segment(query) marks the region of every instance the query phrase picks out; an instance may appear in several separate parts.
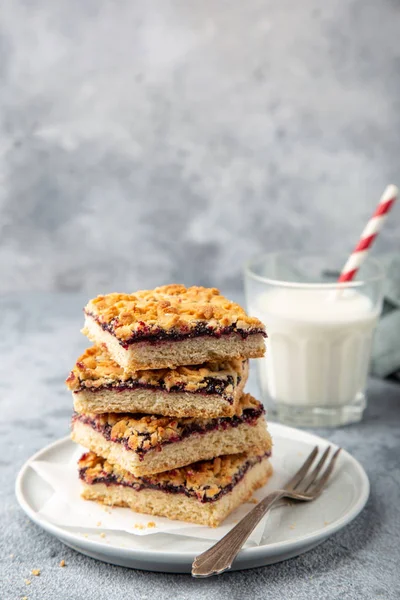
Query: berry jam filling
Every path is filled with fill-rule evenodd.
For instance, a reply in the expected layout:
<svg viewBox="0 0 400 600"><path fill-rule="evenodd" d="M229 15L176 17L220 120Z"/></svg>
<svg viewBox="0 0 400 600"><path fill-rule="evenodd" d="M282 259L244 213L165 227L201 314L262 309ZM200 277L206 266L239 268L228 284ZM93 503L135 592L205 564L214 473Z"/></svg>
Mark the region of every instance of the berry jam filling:
<svg viewBox="0 0 400 600"><path fill-rule="evenodd" d="M107 486L114 485L119 485L132 488L136 491L140 491L144 489L149 489L161 491L171 494L183 494L190 498L194 498L203 503L209 503L217 501L223 496L231 492L236 485L242 480L249 469L272 454L268 452L262 456L253 457L241 466L232 477L231 482L226 486L222 488L213 496L208 496L203 493L210 486L204 486L200 492L192 488L189 488L183 485L178 486L168 483L162 483L151 479L151 477L141 477L136 481L131 483L119 480L116 476L107 474L101 476L89 481L86 480L86 468L79 469L79 478L89 484L103 483Z"/></svg>
<svg viewBox="0 0 400 600"><path fill-rule="evenodd" d="M260 334L267 338L265 331L261 328L255 328L248 330L237 328L235 324L217 329L211 328L207 322L199 322L193 327L182 328L179 330L167 330L157 327L151 327L144 322L139 322L139 327L128 340L118 341L125 348L136 342L140 342L145 341L151 343L155 343L166 340L178 341L205 336L210 336L218 338L224 335L235 333L239 335L244 339L253 334ZM99 326L104 330L115 336L115 331L118 324L118 319L114 319L109 323L101 322L97 316L87 311L86 315L94 319Z"/></svg>
<svg viewBox="0 0 400 600"><path fill-rule="evenodd" d="M231 427L235 428L245 423L251 426L255 426L260 416L265 412L262 406L258 408L245 408L240 416L226 417L211 419L207 422L194 420L176 431L176 435L156 445L152 444L150 432L137 431L139 440L137 448L133 449L129 444L129 437L112 437L112 426L109 424L102 424L99 417L75 413L72 419L73 423L79 421L91 427L96 431L102 434L107 441L123 444L128 451L132 451L138 454L140 460L143 460L146 453L152 450L156 450L160 451L165 445L181 441L191 435L194 434L202 435L209 432L219 430L225 430ZM135 415L135 419L140 419L141 415Z"/></svg>
<svg viewBox="0 0 400 600"><path fill-rule="evenodd" d="M97 387L89 388L83 386L73 392L76 393L89 390L95 393L107 389L119 392L123 392L127 390L144 389L167 392L167 393L182 392L205 395L214 394L218 394L230 404L233 404L233 397L232 393L225 393L226 388L234 385L234 376L228 375L224 380L207 376L199 384L199 389L187 391L185 383L181 382L167 389L165 381L161 379L157 385L143 383L130 379L120 383L120 381ZM241 382L241 377L237 376L237 385Z"/></svg>

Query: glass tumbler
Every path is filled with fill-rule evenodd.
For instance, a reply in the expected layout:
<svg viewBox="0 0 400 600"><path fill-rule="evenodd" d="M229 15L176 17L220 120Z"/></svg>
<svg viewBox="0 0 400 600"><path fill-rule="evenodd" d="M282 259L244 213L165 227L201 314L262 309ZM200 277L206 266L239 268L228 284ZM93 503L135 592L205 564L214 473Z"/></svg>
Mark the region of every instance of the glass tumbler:
<svg viewBox="0 0 400 600"><path fill-rule="evenodd" d="M265 324L268 336L266 343L267 352L264 358L257 360L259 383L264 404L273 418L290 425L304 427L332 427L361 421L366 404L366 389L374 329L381 311L384 272L377 260L366 259L354 281L338 285L336 281L346 257L318 256L303 256L299 253L281 252L256 257L245 265L245 287L248 313L257 317Z"/></svg>

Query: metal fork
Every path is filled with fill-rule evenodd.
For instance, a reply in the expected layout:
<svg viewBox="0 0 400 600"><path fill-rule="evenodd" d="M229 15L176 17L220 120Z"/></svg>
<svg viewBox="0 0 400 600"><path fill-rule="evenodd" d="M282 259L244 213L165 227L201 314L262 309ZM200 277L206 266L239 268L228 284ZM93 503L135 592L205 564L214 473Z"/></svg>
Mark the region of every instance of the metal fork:
<svg viewBox="0 0 400 600"><path fill-rule="evenodd" d="M314 469L309 473L310 468L319 452L318 446L316 446L298 471L282 489L274 491L257 504L235 527L218 542L209 549L194 559L192 566L192 577L207 577L220 574L229 569L240 550L250 534L274 503L284 498L301 501L312 501L320 495L333 471L335 463L341 448L337 449L331 458L324 472L319 476L332 447L327 447Z"/></svg>

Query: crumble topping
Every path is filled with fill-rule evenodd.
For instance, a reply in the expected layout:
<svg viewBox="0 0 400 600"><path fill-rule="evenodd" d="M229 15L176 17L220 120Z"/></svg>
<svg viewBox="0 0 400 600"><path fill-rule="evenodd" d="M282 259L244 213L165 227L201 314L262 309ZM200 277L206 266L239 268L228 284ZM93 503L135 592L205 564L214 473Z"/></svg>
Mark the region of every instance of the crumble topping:
<svg viewBox="0 0 400 600"><path fill-rule="evenodd" d="M162 332L177 332L188 336L196 330L196 335L204 335L227 330L250 333L255 332L265 334L265 327L258 319L248 316L242 307L221 295L218 289L193 286L188 288L179 284L172 284L149 290L142 290L132 294L114 293L100 296L90 301L85 308L86 315L93 317L100 325L123 342L127 343L139 338L150 338Z"/></svg>
<svg viewBox="0 0 400 600"><path fill-rule="evenodd" d="M92 452L85 453L78 462L80 477L88 484L103 483L107 485L116 484L132 487L138 491L142 489L157 489L171 493L183 493L188 496L195 497L202 502L214 501L232 489L250 468L270 455L263 448L258 451L222 456L206 461L201 461L173 470L147 476L137 477L116 465L111 465L108 461Z"/></svg>
<svg viewBox="0 0 400 600"><path fill-rule="evenodd" d="M102 346L94 346L87 349L78 359L66 382L67 387L73 391L78 391L84 389L95 389L107 387L120 387L124 388L145 387L160 388L166 391L179 391L213 393L222 393L228 397L233 397L234 391L248 366L248 360L235 359L223 362L212 362L191 366L180 366L173 369L141 370L136 372L128 369L124 369L111 359L106 349Z"/></svg>
<svg viewBox="0 0 400 600"><path fill-rule="evenodd" d="M237 407L236 414L232 417L206 418L186 417L182 418L154 415L138 415L115 413L91 414L75 414L73 420L79 421L90 426L112 442L123 443L128 450L132 450L142 456L147 452L168 443L180 441L193 433L203 433L220 428L236 427L244 422L254 425L264 412L263 405L249 394L243 394Z"/></svg>

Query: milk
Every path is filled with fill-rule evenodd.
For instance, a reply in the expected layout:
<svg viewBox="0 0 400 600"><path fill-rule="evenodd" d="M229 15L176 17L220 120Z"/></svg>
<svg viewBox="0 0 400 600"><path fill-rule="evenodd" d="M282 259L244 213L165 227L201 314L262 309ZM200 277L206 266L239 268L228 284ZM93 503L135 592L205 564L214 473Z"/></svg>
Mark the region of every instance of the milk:
<svg viewBox="0 0 400 600"><path fill-rule="evenodd" d="M268 335L266 342L267 350L265 358L257 361L262 389L277 403L295 406L337 407L350 404L365 391L373 333L379 312L366 295L351 289L341 291L307 288L295 288L287 287L269 290L252 299L251 313L265 323Z"/></svg>

